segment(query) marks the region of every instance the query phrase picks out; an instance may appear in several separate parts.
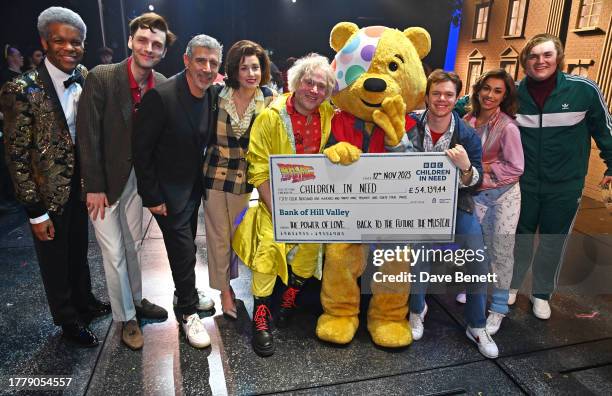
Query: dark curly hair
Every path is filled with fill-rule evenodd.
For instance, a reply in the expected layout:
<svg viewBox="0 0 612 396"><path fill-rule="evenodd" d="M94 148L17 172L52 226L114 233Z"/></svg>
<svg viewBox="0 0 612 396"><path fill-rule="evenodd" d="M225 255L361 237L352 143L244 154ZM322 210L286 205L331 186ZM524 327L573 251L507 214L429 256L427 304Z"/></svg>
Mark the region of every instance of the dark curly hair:
<svg viewBox="0 0 612 396"><path fill-rule="evenodd" d="M270 80L270 61L268 56L262 47L258 44L249 40L240 40L232 45L226 56L225 72L226 76L225 81L228 86L234 89L238 89L240 85L238 80L240 64L245 57L255 55L259 60L261 71L261 77L260 86L266 85Z"/></svg>
<svg viewBox="0 0 612 396"><path fill-rule="evenodd" d="M518 101L516 87L514 80L504 69L498 68L487 71L479 76L472 88L472 93L470 97L470 111L475 116L479 115L481 108L478 96L479 92L483 87L487 79L492 78L496 78L503 81L506 89L505 95L500 105L501 111L512 117L514 117L518 109Z"/></svg>

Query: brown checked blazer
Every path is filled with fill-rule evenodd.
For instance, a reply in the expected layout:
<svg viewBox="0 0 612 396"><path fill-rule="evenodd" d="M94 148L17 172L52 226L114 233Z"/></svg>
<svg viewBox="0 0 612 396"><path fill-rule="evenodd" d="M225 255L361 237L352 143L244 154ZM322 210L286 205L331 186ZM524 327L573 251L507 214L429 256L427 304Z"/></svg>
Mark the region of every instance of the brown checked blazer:
<svg viewBox="0 0 612 396"><path fill-rule="evenodd" d="M132 169L132 111L133 105L129 82L127 66L127 59L119 63L97 66L89 72L79 103L76 126L81 163L81 176L84 182L83 193L92 192L105 192L110 205L116 202L121 195ZM162 74L154 72L155 85L167 80Z"/></svg>
<svg viewBox="0 0 612 396"><path fill-rule="evenodd" d="M76 170L76 154L62 107L49 74L43 62L38 69L27 72L5 84L0 93L0 108L4 115L6 160L14 185L17 199L22 202L30 218L38 217L47 212L61 214L70 194L71 180ZM85 77L88 69L79 64L76 69Z"/></svg>

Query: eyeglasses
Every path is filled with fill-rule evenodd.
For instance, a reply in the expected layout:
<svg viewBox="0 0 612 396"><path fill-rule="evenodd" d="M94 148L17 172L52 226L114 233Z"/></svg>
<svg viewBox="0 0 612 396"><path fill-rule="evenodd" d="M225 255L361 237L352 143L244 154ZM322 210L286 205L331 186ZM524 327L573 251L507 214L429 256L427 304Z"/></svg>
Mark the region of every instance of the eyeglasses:
<svg viewBox="0 0 612 396"><path fill-rule="evenodd" d="M325 83L321 82L316 82L312 79L310 78L306 78L302 80L302 84L307 88L311 90L316 86L317 90L322 92L326 92L327 86Z"/></svg>

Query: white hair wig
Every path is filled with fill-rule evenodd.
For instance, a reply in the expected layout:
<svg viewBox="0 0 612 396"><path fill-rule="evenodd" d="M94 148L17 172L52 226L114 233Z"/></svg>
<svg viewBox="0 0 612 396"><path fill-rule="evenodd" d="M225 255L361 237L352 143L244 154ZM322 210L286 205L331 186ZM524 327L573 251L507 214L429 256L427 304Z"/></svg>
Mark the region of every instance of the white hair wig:
<svg viewBox="0 0 612 396"><path fill-rule="evenodd" d="M294 64L288 71L288 86L290 92L295 92L300 85L302 79L307 77L316 72L321 72L324 74L326 82L326 96L328 99L331 95L336 82L335 76L330 65L328 58L325 57L316 53L311 53L297 60Z"/></svg>

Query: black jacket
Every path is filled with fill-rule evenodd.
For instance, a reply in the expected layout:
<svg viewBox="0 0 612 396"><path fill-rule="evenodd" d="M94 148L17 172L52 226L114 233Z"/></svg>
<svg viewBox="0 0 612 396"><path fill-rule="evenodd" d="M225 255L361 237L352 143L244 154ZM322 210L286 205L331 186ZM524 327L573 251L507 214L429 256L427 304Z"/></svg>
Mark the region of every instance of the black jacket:
<svg viewBox="0 0 612 396"><path fill-rule="evenodd" d="M212 86L206 91L208 108L204 109L207 113L207 125L199 125L192 113L193 103L186 79L185 70L145 93L135 118L132 139L133 160L138 184L138 193L142 198L144 207L153 207L165 203L169 213L179 213L184 209L195 187L202 189L202 173L205 148L209 145L214 132L217 114L217 92Z"/></svg>

